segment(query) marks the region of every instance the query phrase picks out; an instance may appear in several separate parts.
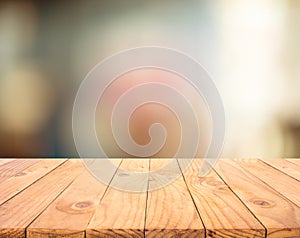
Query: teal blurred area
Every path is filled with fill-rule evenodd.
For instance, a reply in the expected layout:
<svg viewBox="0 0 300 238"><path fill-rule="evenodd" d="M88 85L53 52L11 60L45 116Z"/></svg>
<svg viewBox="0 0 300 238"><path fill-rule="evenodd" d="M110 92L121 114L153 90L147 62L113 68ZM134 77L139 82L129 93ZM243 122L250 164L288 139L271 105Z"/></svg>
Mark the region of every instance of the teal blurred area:
<svg viewBox="0 0 300 238"><path fill-rule="evenodd" d="M121 50L140 46L153 45L177 49L184 52L199 61L211 74L222 96L226 113L226 138L222 157L300 157L300 1L294 0L279 1L239 0L231 0L181 1L177 0L155 1L82 1L29 1L0 1L0 157L77 157L72 134L72 109L75 96L81 82L92 67L105 58Z"/></svg>

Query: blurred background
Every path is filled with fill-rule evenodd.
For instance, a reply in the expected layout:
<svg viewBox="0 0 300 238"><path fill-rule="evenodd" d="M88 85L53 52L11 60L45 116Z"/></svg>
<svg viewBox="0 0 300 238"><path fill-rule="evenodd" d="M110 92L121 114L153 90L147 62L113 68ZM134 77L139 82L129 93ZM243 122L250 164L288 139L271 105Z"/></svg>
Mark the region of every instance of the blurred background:
<svg viewBox="0 0 300 238"><path fill-rule="evenodd" d="M72 108L76 93L81 82L90 69L101 60L121 50L138 46L151 45L163 46L180 50L195 58L209 71L223 99L226 115L226 137L222 157L300 157L300 1L294 0L279 1L265 0L231 0L181 1L177 0L155 1L115 1L69 1L1 1L0 3L0 157L78 157L72 135Z"/></svg>

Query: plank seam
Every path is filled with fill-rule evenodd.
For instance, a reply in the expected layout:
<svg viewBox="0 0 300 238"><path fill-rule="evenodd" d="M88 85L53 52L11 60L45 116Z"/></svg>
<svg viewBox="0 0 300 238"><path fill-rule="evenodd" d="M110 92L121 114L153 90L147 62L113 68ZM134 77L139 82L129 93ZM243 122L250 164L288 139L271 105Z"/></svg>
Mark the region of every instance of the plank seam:
<svg viewBox="0 0 300 238"><path fill-rule="evenodd" d="M123 159L122 159L118 166L109 182L109 183L106 187L103 193L103 194L99 200L97 206L99 206L105 195L106 195L107 191L109 188L112 181L120 167L123 161ZM87 227L88 227L91 221L94 216L96 209L95 209L92 214L90 218L84 231L84 237L86 238Z"/></svg>
<svg viewBox="0 0 300 238"><path fill-rule="evenodd" d="M36 180L31 183L23 189L21 190L17 193L6 200L4 202L0 203L0 206L7 202L25 190L43 178L52 172L56 169L64 164L67 160L66 160L51 170L47 173L40 177ZM21 172L31 167L32 166L36 165L34 164L32 165L27 168L26 168L23 170Z"/></svg>
<svg viewBox="0 0 300 238"><path fill-rule="evenodd" d="M14 176L18 173L32 166L40 161L41 160L35 159L38 161L31 163L33 164L27 165L21 170L18 170L19 167L22 167L22 164L26 163L26 159L23 159L22 160L20 163L20 164L15 165L13 168L7 168L3 170L5 171L1 171L1 169L0 170L2 175L3 174L4 174L14 169L17 169L18 171L19 172L14 172L11 176L9 175L8 177L4 177L4 178L2 181L0 176L0 184L4 182ZM2 167L1 166L6 167L6 166L16 162L18 160L14 160L9 162L5 164L3 164L0 166L0 168ZM28 160L34 160L32 159L27 159Z"/></svg>
<svg viewBox="0 0 300 238"><path fill-rule="evenodd" d="M233 190L226 182L222 177L213 167L209 165L211 168L217 175L225 184L237 198L246 208L254 217L262 226L264 228L265 234L264 233L265 238L267 238L267 229L264 225L258 218L250 209L242 200Z"/></svg>
<svg viewBox="0 0 300 238"><path fill-rule="evenodd" d="M284 158L285 160L291 163L300 167L300 164L294 163L295 161L292 160L298 160L300 159L292 158Z"/></svg>
<svg viewBox="0 0 300 238"><path fill-rule="evenodd" d="M144 237L146 237L146 227L147 215L148 201L149 185L149 179L150 169L151 159L149 159L148 168L148 180L147 187L146 200L145 211L144 226L144 230L143 234L144 232Z"/></svg>
<svg viewBox="0 0 300 238"><path fill-rule="evenodd" d="M300 180L294 177L279 169L275 167L270 164L269 164L263 160L262 159L258 159L259 161L272 168L290 177L294 179L299 182L300 182ZM290 161L284 160L288 162ZM291 164L295 164L293 163L291 163Z"/></svg>
<svg viewBox="0 0 300 238"><path fill-rule="evenodd" d="M198 215L200 219L204 229L204 237L207 237L207 229L204 224L204 222L197 207L191 192L186 180L184 174L178 161L178 159L176 159L176 161L180 170L181 173L184 181L185 183L190 196L195 207Z"/></svg>
<svg viewBox="0 0 300 238"><path fill-rule="evenodd" d="M26 227L25 230L25 234L27 237L27 230L32 223L43 214L44 211L57 199L58 199L59 196L72 184L77 177L77 176L63 189L62 190L49 204L36 216Z"/></svg>
<svg viewBox="0 0 300 238"><path fill-rule="evenodd" d="M253 176L260 180L261 182L273 190L281 196L281 197L289 202L293 203L296 206L300 208L300 206L285 196L285 195L278 191L272 186L261 179L254 174L248 169L241 166L235 161L233 160L234 163L242 169L246 171L252 175Z"/></svg>
<svg viewBox="0 0 300 238"><path fill-rule="evenodd" d="M48 209L49 206L57 199L58 199L59 196L72 184L79 175L79 173L65 188L60 191L62 192L59 192L57 196L53 198L53 199L39 214L26 226L25 231L25 238L27 237L27 230L31 224L41 216L46 209ZM69 159L65 159L67 160L65 161L61 164L54 169L56 169L66 163Z"/></svg>

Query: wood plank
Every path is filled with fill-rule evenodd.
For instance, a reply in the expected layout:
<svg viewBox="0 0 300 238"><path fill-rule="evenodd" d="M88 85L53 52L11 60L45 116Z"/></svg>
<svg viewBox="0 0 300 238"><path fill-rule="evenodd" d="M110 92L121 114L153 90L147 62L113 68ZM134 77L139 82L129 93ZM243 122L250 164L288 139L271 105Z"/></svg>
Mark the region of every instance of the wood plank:
<svg viewBox="0 0 300 238"><path fill-rule="evenodd" d="M0 166L14 160L16 159L1 158L0 161Z"/></svg>
<svg viewBox="0 0 300 238"><path fill-rule="evenodd" d="M25 229L51 202L76 178L78 174L84 170L81 161L77 160L69 160L57 168L51 173L45 176L41 179L19 194L0 206L0 237L14 238L25 237Z"/></svg>
<svg viewBox="0 0 300 238"><path fill-rule="evenodd" d="M300 159L299 158L295 159L297 158L293 159L287 159L288 161L299 166L300 166Z"/></svg>
<svg viewBox="0 0 300 238"><path fill-rule="evenodd" d="M284 159L261 159L261 160L274 168L279 170L284 173L300 181L300 166L297 165Z"/></svg>
<svg viewBox="0 0 300 238"><path fill-rule="evenodd" d="M198 176L200 168L203 164L203 160L198 159L194 159L192 163L184 173L184 176L195 203L205 226L207 237L265 237L265 229L247 208L219 177L212 169L209 174L204 177L200 177ZM178 164L181 164L180 159Z"/></svg>
<svg viewBox="0 0 300 238"><path fill-rule="evenodd" d="M43 159L45 160L40 160L40 161L25 169L14 176L9 178L1 183L0 184L0 205L11 198L12 197L19 193L34 182L42 177L57 167L65 161L65 159L46 159L48 160Z"/></svg>
<svg viewBox="0 0 300 238"><path fill-rule="evenodd" d="M110 187L98 206L90 223L86 231L86 238L99 237L144 237L144 225L146 204L147 192L147 188L141 187L146 192L139 193L135 193L117 190L111 187ZM121 164L122 168L131 171L148 172L149 168L149 159L139 159L141 160L133 159L124 159ZM120 168L119 168L115 176L112 181L112 185L117 185L122 180L126 180L127 183L136 183L135 178L130 176ZM147 186L147 179L146 184L141 180L139 184L142 186Z"/></svg>
<svg viewBox="0 0 300 238"><path fill-rule="evenodd" d="M0 183L13 176L14 176L23 170L36 163L40 160L38 159L16 159L12 161L11 161L0 166Z"/></svg>
<svg viewBox="0 0 300 238"><path fill-rule="evenodd" d="M235 159L234 162L238 163L242 167L276 190L277 191L300 207L300 182L297 180L287 175L256 159Z"/></svg>
<svg viewBox="0 0 300 238"><path fill-rule="evenodd" d="M215 167L215 169L223 179L263 224L266 228L268 237L300 237L300 232L299 226L300 222L300 208L287 199L272 188L261 181L260 178L254 175L241 166L236 161L223 159L224 160L219 160ZM253 165L258 166L255 161L251 159ZM276 180L280 179L278 176Z"/></svg>
<svg viewBox="0 0 300 238"><path fill-rule="evenodd" d="M93 176L86 171L79 160L70 160L64 163L53 160L30 160L36 163L28 164L28 160L19 159L0 164L0 180L2 168L4 178L0 184L0 237L28 237L32 238L61 237L142 237L205 237L205 227L207 237L264 237L266 226L268 237L300 237L300 183L299 178L300 160L252 160L220 160L213 171L204 178L197 177L203 160L195 160L190 168L177 180L169 185L147 193L147 188L153 188L154 184L162 182L180 172L178 164L166 170L164 166L173 160L159 159L151 159L150 171L154 171L162 168L158 176L142 177L129 176L123 169L131 171L149 171L149 160L124 159L110 185L139 186L144 193L131 193L117 190L99 183ZM112 161L118 167L118 162Z"/></svg>
<svg viewBox="0 0 300 238"><path fill-rule="evenodd" d="M81 238L85 238L85 230L90 220L99 201L104 194L107 186L99 181L87 170L84 170L74 181L46 210L28 227L26 233L28 238L64 237ZM122 160L115 160L114 163L120 163ZM111 178L114 176L115 171L112 171Z"/></svg>
<svg viewBox="0 0 300 238"><path fill-rule="evenodd" d="M146 237L204 237L205 235L204 227L189 193L186 185L182 176L180 176L177 180L167 186L161 188L153 191L148 192L145 233ZM151 183L159 183L158 179L163 180L176 173L180 173L179 167L175 159L175 163L169 169L165 169L160 172L160 176L155 177L149 176L149 188L151 188ZM155 171L157 167L161 167L161 163L165 163L167 160L150 160L150 169Z"/></svg>

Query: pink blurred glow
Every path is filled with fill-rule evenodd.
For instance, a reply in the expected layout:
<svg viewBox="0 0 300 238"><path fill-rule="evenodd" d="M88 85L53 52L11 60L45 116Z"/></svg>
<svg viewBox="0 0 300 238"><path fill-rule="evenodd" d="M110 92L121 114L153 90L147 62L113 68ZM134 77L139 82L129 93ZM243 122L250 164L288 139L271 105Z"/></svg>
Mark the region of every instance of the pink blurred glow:
<svg viewBox="0 0 300 238"><path fill-rule="evenodd" d="M121 76L112 82L106 90L99 101L96 113L96 126L98 139L105 151L110 156L129 156L118 147L113 138L111 127L111 116L113 107L117 102L120 96L125 93L130 89L140 84L151 83L157 83L164 84L176 90L190 102L196 110L195 111L201 133L200 139L201 141L198 150L197 156L203 157L208 147L210 140L211 125L210 116L203 99L193 87L177 74L158 69L145 68L131 71ZM131 116L129 123L129 129L132 137L138 144L145 144L149 143L148 128L154 123L160 123L165 126L167 133L167 141L161 150L152 157L174 157L180 144L181 132L180 123L174 112L165 106L154 103L148 103L138 107Z"/></svg>

